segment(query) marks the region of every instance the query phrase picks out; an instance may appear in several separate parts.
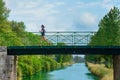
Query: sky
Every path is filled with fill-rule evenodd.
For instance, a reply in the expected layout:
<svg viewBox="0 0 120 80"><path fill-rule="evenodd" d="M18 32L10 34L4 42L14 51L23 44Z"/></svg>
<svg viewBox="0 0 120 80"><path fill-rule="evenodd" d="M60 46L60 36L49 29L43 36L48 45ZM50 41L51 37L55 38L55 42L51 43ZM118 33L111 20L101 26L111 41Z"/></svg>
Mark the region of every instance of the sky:
<svg viewBox="0 0 120 80"><path fill-rule="evenodd" d="M99 22L104 16L104 15L108 13L110 9L114 6L118 7L120 10L120 1L118 0L4 0L6 4L6 7L11 10L8 18L11 22L11 20L18 21L18 22L22 21L25 23L26 27L26 31L33 32L38 32L40 29L42 24L46 26L45 27L46 31L97 31L99 27L98 26Z"/></svg>

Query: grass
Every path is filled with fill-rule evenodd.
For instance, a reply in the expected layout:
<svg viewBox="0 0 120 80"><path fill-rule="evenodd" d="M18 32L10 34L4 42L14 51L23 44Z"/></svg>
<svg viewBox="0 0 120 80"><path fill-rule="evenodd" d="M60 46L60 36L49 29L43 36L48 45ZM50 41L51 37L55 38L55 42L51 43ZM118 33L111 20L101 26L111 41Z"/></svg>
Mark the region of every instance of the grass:
<svg viewBox="0 0 120 80"><path fill-rule="evenodd" d="M113 80L113 69L104 68L106 67L102 64L94 64L87 62L87 65L88 67L91 72L101 78L99 79L102 80Z"/></svg>

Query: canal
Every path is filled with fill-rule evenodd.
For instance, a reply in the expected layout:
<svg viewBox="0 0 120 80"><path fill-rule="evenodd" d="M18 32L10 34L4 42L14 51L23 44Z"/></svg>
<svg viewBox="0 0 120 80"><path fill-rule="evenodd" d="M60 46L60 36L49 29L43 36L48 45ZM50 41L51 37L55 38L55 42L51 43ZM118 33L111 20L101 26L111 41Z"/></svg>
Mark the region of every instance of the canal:
<svg viewBox="0 0 120 80"><path fill-rule="evenodd" d="M74 64L70 66L63 69L57 70L52 71L47 73L37 73L34 75L30 77L26 77L22 79L24 80L99 80L98 77L97 77L94 75L90 73L90 72L85 65L85 63L77 63L75 64Z"/></svg>

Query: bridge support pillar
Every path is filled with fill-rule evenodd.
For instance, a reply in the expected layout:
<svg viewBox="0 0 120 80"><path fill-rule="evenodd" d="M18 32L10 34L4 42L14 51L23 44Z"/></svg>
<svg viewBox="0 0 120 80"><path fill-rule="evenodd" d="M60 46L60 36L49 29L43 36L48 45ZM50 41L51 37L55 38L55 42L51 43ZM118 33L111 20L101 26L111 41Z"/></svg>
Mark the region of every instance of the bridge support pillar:
<svg viewBox="0 0 120 80"><path fill-rule="evenodd" d="M7 48L2 46L1 48L0 46L0 80L17 80L17 72L16 67L17 65L16 66L17 62L16 64L17 60L17 57L15 56L8 56L7 53Z"/></svg>

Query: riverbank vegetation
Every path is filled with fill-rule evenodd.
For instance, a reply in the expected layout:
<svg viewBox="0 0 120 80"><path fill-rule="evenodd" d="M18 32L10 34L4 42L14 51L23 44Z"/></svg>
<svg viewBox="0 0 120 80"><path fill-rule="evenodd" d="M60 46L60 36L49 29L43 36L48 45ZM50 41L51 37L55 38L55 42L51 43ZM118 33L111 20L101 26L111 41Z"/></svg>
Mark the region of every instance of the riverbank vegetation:
<svg viewBox="0 0 120 80"><path fill-rule="evenodd" d="M20 21L21 22L13 21L9 21L8 18L10 10L9 9L5 7L5 2L4 4L3 0L0 0L0 5L1 3L0 8L0 46L39 46L44 45L42 46L51 45L53 44L49 41L41 39L40 34L41 33L36 33L28 32L25 30L26 26L25 26L24 22ZM37 72L46 72L51 71L57 69L59 69L72 64L72 55L39 55L35 56L31 55L27 55L25 56L18 56L18 60L17 71L18 75L17 76L19 77L28 76L32 75ZM59 45L63 45L63 43L59 43Z"/></svg>
<svg viewBox="0 0 120 80"><path fill-rule="evenodd" d="M99 23L99 29L94 35L94 37L93 35L89 44L91 46L120 46L120 24L119 26L120 22L120 11L117 7L113 7L103 18ZM114 68L115 72L114 80L115 78L115 80L120 79L118 70L116 70L120 68L119 65L120 67L119 57L120 57L118 54L117 56L115 55L111 56L113 55L104 55L98 54L100 55L86 55L85 57L86 61L92 63L96 64L97 65L89 64L88 66L92 72L100 77L102 77L102 80L113 80L113 73L112 75L113 71L112 70L110 70ZM104 67L100 65L103 64L104 66ZM114 67L113 65L114 63Z"/></svg>
<svg viewBox="0 0 120 80"><path fill-rule="evenodd" d="M87 62L86 65L87 63L88 68L91 72L101 78L99 79L101 80L113 80L113 69L106 68L104 64L95 64Z"/></svg>
<svg viewBox="0 0 120 80"><path fill-rule="evenodd" d="M19 78L21 76L29 76L35 74L37 72L46 72L51 71L57 69L63 68L63 67L71 65L70 61L64 62L62 62L60 63L55 60L55 57L56 59L55 55L41 55L39 56L20 56L18 60L18 74Z"/></svg>

